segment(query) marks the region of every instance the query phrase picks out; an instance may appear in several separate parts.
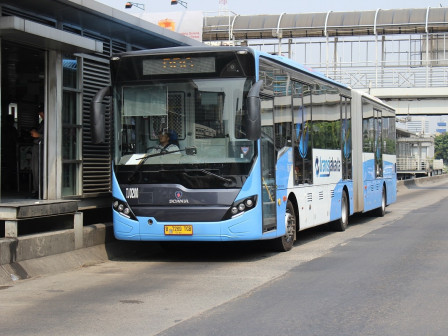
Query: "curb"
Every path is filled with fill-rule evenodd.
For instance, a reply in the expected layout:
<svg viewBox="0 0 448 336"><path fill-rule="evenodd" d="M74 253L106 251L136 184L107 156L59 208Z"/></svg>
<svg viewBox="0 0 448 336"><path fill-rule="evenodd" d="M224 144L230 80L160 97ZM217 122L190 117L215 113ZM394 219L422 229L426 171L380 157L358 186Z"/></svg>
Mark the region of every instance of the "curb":
<svg viewBox="0 0 448 336"><path fill-rule="evenodd" d="M31 235L15 238L0 238L0 286L9 285L15 281L69 270L106 261L120 253L113 246L117 242L113 236L112 223L90 225L83 228L83 243L81 248L77 249L75 245L75 229L70 229Z"/></svg>
<svg viewBox="0 0 448 336"><path fill-rule="evenodd" d="M439 175L428 177L424 177L406 180L401 180L397 181L397 191L403 191L416 188L423 185L439 183L448 178L448 174L441 174L443 175Z"/></svg>

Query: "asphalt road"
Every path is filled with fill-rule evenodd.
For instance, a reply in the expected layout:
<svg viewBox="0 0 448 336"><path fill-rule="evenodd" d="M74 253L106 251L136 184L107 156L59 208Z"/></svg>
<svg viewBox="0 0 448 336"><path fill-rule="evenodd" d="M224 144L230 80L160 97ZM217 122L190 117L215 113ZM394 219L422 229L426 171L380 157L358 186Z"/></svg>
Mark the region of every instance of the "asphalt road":
<svg viewBox="0 0 448 336"><path fill-rule="evenodd" d="M382 218L359 216L351 219L351 225L345 233L328 232L324 227L302 232L292 251L285 253L269 253L259 244L200 244L168 247L168 251L156 248L136 249L138 253L130 257L51 276L15 282L13 287L0 290L0 335L357 335L446 335L448 331L448 228L448 183L442 183L401 192L397 203L387 208L387 215Z"/></svg>

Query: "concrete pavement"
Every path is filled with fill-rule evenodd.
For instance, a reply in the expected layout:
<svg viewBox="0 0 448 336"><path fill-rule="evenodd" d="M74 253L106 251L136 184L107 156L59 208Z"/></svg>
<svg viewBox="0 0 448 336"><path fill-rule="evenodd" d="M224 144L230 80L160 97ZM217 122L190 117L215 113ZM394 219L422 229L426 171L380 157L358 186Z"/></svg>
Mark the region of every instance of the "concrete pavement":
<svg viewBox="0 0 448 336"><path fill-rule="evenodd" d="M20 279L26 279L88 266L106 261L123 254L124 250L132 254L132 249L138 245L129 243L130 249L124 249L127 243L116 241L113 236L112 223L101 223L83 227L83 240L81 249L75 245L75 229L70 229L36 234L15 238L0 238L0 286L6 286ZM438 183L448 178L447 174L437 176L408 180L398 181L397 185L398 195L402 194L411 189L430 184Z"/></svg>

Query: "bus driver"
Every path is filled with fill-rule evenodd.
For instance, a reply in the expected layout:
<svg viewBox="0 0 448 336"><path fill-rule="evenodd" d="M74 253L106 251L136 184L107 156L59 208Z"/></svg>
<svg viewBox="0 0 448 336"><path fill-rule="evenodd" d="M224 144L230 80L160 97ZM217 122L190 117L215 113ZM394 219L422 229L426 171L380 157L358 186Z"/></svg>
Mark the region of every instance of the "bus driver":
<svg viewBox="0 0 448 336"><path fill-rule="evenodd" d="M179 148L177 144L176 145L177 140L175 134L171 131L165 129L160 131L159 130L158 136L159 140L159 144L152 149L150 153L151 154L156 154L166 152L175 152L171 154L180 154Z"/></svg>

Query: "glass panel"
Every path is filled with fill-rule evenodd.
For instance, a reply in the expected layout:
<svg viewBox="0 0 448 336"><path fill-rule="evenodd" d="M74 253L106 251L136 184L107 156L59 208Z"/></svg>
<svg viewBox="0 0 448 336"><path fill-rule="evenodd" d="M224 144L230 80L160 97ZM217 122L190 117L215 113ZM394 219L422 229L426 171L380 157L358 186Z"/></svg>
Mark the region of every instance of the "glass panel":
<svg viewBox="0 0 448 336"><path fill-rule="evenodd" d="M160 86L154 85L152 86L126 87L123 88L123 116L163 116L167 115L167 86Z"/></svg>
<svg viewBox="0 0 448 336"><path fill-rule="evenodd" d="M63 172L62 173L62 195L64 196L75 195L77 194L76 187L77 164L65 163L63 163L62 168Z"/></svg>
<svg viewBox="0 0 448 336"><path fill-rule="evenodd" d="M243 103L251 84L250 80L243 78L227 79L200 79L171 82L132 87L124 87L122 91L117 90L115 100L119 103L116 129L120 131L117 153L117 165L136 165L145 154L151 154L152 149L159 146L159 139L158 134L162 131L168 133L170 143L175 143L183 155L171 155L145 156L144 165L155 165L165 163L182 165L186 164L226 162L251 162L254 155L253 142L248 142L244 135L244 127L243 123L245 112ZM196 155L186 155L186 148L195 147L197 151ZM123 101L120 94L124 95Z"/></svg>
<svg viewBox="0 0 448 336"><path fill-rule="evenodd" d="M72 56L64 56L63 63L63 84L64 88L62 100L62 109L61 113L62 119L62 172L61 176L62 180L62 196L78 195L78 175L80 168L80 163L74 162L67 162L68 160L73 161L80 160L80 152L81 130L79 123L78 111L79 107L79 99L78 82L78 63L76 57Z"/></svg>
<svg viewBox="0 0 448 336"><path fill-rule="evenodd" d="M382 177L383 175L382 155L383 153L382 142L382 114L380 110L374 110L375 116L375 151L376 173L376 177Z"/></svg>
<svg viewBox="0 0 448 336"><path fill-rule="evenodd" d="M267 118L265 118L262 128L261 149L262 179L262 191L263 213L263 230L266 231L276 228L276 204L275 202L276 196L275 161L276 156L275 153L274 140L272 136L273 130L273 121L271 117L270 126ZM272 115L272 113L264 112L263 110L272 111L273 107L273 99L262 99L262 113Z"/></svg>
<svg viewBox="0 0 448 336"><path fill-rule="evenodd" d="M77 99L78 93L76 92L70 92L66 91L64 92L63 93L63 102L62 110L63 108L62 119L62 123L65 124L69 124L76 125L77 123Z"/></svg>
<svg viewBox="0 0 448 336"><path fill-rule="evenodd" d="M362 126L363 136L363 152L368 153L374 153L375 128L374 120L373 107L367 100L363 100L362 104L363 122Z"/></svg>
<svg viewBox="0 0 448 336"><path fill-rule="evenodd" d="M78 159L77 150L78 146L77 141L78 138L76 132L77 134L77 129L75 128L63 127L63 134L62 134L64 141L63 139L62 148L62 156L63 160L76 160Z"/></svg>
<svg viewBox="0 0 448 336"><path fill-rule="evenodd" d="M63 63L63 86L66 88L74 88L74 89L78 88L78 70L77 61L76 57L64 56Z"/></svg>
<svg viewBox="0 0 448 336"><path fill-rule="evenodd" d="M63 121L62 142L62 158L66 160L73 160L78 158L77 148L78 146L78 139L76 125L77 97L77 93L71 92L63 92L63 110L62 117Z"/></svg>
<svg viewBox="0 0 448 336"><path fill-rule="evenodd" d="M295 135L294 153L295 161L295 183L297 184L312 183L313 179L312 152L312 146L311 129L312 125L311 116L311 94L310 87L301 83L294 83L293 100L293 111Z"/></svg>
<svg viewBox="0 0 448 336"><path fill-rule="evenodd" d="M291 82L289 79L289 75L285 74L276 76L276 83L277 89L275 90L276 94L274 98L274 112L275 134L275 141L276 149L279 150L284 147L291 147L292 123L291 102Z"/></svg>
<svg viewBox="0 0 448 336"><path fill-rule="evenodd" d="M396 153L395 118L392 111L387 110L383 110L382 120L383 122L382 133L383 131L383 153L390 154L394 155Z"/></svg>
<svg viewBox="0 0 448 336"><path fill-rule="evenodd" d="M343 179L352 179L352 147L351 124L351 108L350 99L345 97L341 97L341 103L342 125L342 132L341 136L342 142L342 149L343 157L342 155L343 165Z"/></svg>
<svg viewBox="0 0 448 336"><path fill-rule="evenodd" d="M324 85L315 85L313 88L313 95L312 99L313 103L313 144L314 148L325 149L341 149L340 142L341 127L340 116L340 98L338 90Z"/></svg>
<svg viewBox="0 0 448 336"><path fill-rule="evenodd" d="M276 138L275 133L282 136L283 130L280 121L284 112L281 101L288 91L286 76L280 69L274 68L271 64L261 63L260 65L259 76L263 81L262 95L266 95L261 100L261 123L262 127L261 148L262 180L263 223L263 230L266 231L276 228L276 206L275 202L276 196L276 184L275 173L276 153L275 140L277 140L277 145L281 146L284 142L280 137ZM276 119L278 123L276 131L274 128L274 113L278 115ZM292 105L289 98L289 106Z"/></svg>
<svg viewBox="0 0 448 336"><path fill-rule="evenodd" d="M223 93L219 92L197 92L196 103L195 133L196 139L215 138L225 138L225 132L223 116L224 100L225 97Z"/></svg>

